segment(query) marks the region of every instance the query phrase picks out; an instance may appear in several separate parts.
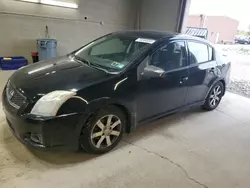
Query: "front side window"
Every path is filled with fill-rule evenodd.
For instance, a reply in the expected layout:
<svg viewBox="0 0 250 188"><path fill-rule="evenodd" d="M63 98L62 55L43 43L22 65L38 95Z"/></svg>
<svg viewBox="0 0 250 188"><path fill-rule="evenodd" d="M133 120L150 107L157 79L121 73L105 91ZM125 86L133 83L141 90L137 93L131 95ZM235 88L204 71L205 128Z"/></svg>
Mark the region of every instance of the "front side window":
<svg viewBox="0 0 250 188"><path fill-rule="evenodd" d="M151 61L151 65L157 66L157 67L161 68L166 71L170 71L176 69L186 66L186 51L185 42L183 41L175 41L177 42L172 42L170 43L166 46L158 50L152 57Z"/></svg>
<svg viewBox="0 0 250 188"><path fill-rule="evenodd" d="M209 59L208 46L204 44L196 42L190 42L189 40L188 45L188 46L190 54L190 62L191 60L190 64L197 64L209 61Z"/></svg>
<svg viewBox="0 0 250 188"><path fill-rule="evenodd" d="M139 38L135 36L132 36L124 34L113 34L101 38L80 49L80 50L75 53L75 57L88 63L91 65L104 69L109 72L118 72L122 70L134 60L138 57L156 41L154 39L144 38Z"/></svg>

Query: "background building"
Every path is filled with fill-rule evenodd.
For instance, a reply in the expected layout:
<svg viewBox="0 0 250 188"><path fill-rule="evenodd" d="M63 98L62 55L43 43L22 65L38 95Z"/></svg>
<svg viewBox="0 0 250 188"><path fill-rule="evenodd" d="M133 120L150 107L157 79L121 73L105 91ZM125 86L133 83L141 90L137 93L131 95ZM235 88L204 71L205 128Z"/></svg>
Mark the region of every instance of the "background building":
<svg viewBox="0 0 250 188"><path fill-rule="evenodd" d="M219 43L224 42L228 43L233 42L236 34L237 34L237 30L239 25L239 21L236 20L226 16L215 16L197 15L190 15L188 19L187 25L188 27L207 28L208 30L208 34L207 38L210 42L215 43Z"/></svg>

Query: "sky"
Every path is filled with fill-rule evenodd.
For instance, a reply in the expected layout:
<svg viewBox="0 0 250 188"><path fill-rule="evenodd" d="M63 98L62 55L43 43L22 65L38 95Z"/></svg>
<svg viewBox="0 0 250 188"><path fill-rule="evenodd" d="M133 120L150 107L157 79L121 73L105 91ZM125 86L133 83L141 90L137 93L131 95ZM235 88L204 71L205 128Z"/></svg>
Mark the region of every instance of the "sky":
<svg viewBox="0 0 250 188"><path fill-rule="evenodd" d="M189 14L199 14L212 15L227 16L235 19L239 21L240 22L239 29L242 30L249 30L248 28L250 24L250 0L191 0L191 3L190 10Z"/></svg>

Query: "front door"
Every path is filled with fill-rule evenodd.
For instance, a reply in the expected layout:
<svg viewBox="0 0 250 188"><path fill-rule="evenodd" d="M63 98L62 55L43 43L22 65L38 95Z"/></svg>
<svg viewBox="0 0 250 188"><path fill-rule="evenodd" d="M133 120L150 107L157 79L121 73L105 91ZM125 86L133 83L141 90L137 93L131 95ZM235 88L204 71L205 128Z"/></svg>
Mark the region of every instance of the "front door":
<svg viewBox="0 0 250 188"><path fill-rule="evenodd" d="M139 122L152 118L155 116L159 116L176 109L181 107L184 105L187 91L187 87L186 83L188 79L187 53L185 41L174 41L164 46L159 49L151 56L149 58L145 64L144 67L148 65L153 65L163 69L166 71L166 76L163 78L149 78L142 76L139 77L138 85L137 106L137 114ZM139 69L142 70L142 68Z"/></svg>

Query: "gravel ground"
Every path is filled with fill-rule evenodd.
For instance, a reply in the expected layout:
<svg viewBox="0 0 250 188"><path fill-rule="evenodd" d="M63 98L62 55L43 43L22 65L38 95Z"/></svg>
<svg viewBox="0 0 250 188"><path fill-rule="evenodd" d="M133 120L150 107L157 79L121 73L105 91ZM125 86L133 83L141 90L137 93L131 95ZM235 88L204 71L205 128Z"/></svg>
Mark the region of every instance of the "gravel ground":
<svg viewBox="0 0 250 188"><path fill-rule="evenodd" d="M231 81L227 89L232 92L246 97L250 98L250 45L216 45L216 47L223 51L224 54L227 54L228 57L232 63L231 77Z"/></svg>
<svg viewBox="0 0 250 188"><path fill-rule="evenodd" d="M231 80L231 81L227 89L228 91L244 96L250 98L250 80Z"/></svg>

